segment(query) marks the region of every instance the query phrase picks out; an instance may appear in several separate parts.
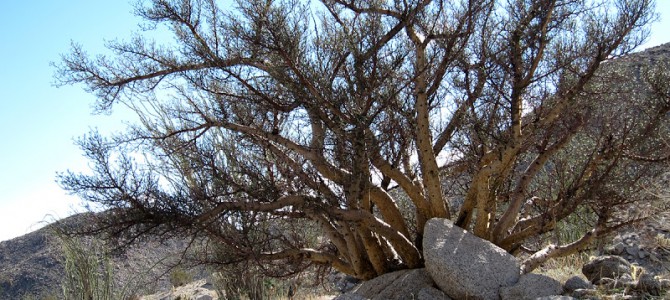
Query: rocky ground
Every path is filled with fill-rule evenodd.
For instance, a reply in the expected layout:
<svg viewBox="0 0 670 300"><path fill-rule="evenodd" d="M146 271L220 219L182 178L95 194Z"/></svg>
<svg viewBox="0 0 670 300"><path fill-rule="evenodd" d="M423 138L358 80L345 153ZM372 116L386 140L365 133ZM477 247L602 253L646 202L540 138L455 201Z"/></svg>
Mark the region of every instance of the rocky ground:
<svg viewBox="0 0 670 300"><path fill-rule="evenodd" d="M338 300L395 299L440 300L473 298L513 300L520 299L605 299L616 300L670 299L667 291L670 287L669 273L670 258L670 218L666 215L658 215L642 225L625 230L617 235L602 249L603 253L594 253L593 257L582 265L570 266L574 273L560 280L542 274L534 273L518 276L518 265L511 256L508 262L499 256L508 256L491 245L452 226L446 221L426 230L426 238L437 242L424 242L428 269L406 270L390 273L363 283L343 274L333 273L327 277L327 282L332 288L327 292L323 290L321 294L299 290L293 297L280 293L275 294L271 299L311 299L322 300L334 298ZM201 280L187 285L141 298L147 300L165 300L182 299L205 300L220 299L216 292L216 286L209 281ZM450 253L451 261L439 253ZM449 239L458 240L458 243L451 243ZM340 295L324 295L330 292ZM447 245L459 245L454 248Z"/></svg>
<svg viewBox="0 0 670 300"><path fill-rule="evenodd" d="M444 300L453 299L500 299L505 300L528 299L615 299L619 300L668 299L670 286L667 267L670 262L668 254L667 216L660 216L642 226L620 233L605 249L610 255L594 256L582 266L575 266L576 272L566 280L560 281L546 275L534 273L518 275L519 266L515 259L500 249L454 226L447 220L430 220L425 230L424 245L426 269L406 270L384 275L355 286L348 292L336 298L337 300L394 299ZM644 232L638 232L639 228L644 228Z"/></svg>
<svg viewBox="0 0 670 300"><path fill-rule="evenodd" d="M562 289L556 293L583 299L663 299L670 275L670 214L662 214L652 218L644 224L624 231L616 235L603 247L601 255L582 273L579 265L574 270L575 274L558 282L543 277L517 278L511 286L507 283L498 285L508 285L506 299L513 299L525 291L518 286L545 284L549 290ZM28 295L49 296L60 291L59 283L63 275L63 264L62 249L48 227L0 244L0 299L20 299ZM138 289L136 295L146 295L139 299L152 300L194 299L198 300L219 299L215 283L208 279L197 280L179 287L173 287L169 279L164 277L160 280L138 280L137 274L145 273L156 262L155 257L164 257L170 251L184 247L178 242L145 241L142 245L112 259L115 275L126 285L142 286L143 290ZM404 271L409 273L390 274L384 283L374 283L371 288L369 283L361 284L350 277L335 273L327 276L326 289L296 287L293 299L330 299L343 292L350 292L342 295L337 299L383 299L405 299L405 292L416 292L417 299L448 299L436 283L425 271ZM455 271L457 278L475 278L472 286L481 289L481 279L479 275L467 276L466 272L475 272L471 264L466 264L466 270ZM588 268L599 270L610 268L621 271L615 275L593 275ZM409 288L401 282L393 282L403 278L413 278L412 287L424 287L417 291ZM285 291L276 291L276 299L289 299ZM145 274L144 279L158 274ZM494 293L503 293L493 287ZM485 282L494 282L493 278ZM392 288L386 291L384 287Z"/></svg>
<svg viewBox="0 0 670 300"><path fill-rule="evenodd" d="M643 224L626 230L614 237L612 241L604 250L604 254L621 256L634 265L640 266L654 274L667 276L670 272L670 213L664 213L653 217Z"/></svg>

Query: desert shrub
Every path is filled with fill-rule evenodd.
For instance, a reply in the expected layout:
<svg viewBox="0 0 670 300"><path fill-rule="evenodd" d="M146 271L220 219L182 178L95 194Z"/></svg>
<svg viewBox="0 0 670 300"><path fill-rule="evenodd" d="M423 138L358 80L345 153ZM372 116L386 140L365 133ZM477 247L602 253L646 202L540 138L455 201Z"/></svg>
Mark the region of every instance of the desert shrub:
<svg viewBox="0 0 670 300"><path fill-rule="evenodd" d="M222 268L213 274L213 280L220 298L225 299L230 299L234 300L246 298L251 299L263 299L266 292L263 282L263 276L249 270L240 265L231 265Z"/></svg>
<svg viewBox="0 0 670 300"><path fill-rule="evenodd" d="M170 273L170 282L173 287L177 287L185 285L193 281L193 276L187 271L180 267L175 267Z"/></svg>
<svg viewBox="0 0 670 300"><path fill-rule="evenodd" d="M231 299L235 300L244 299L249 299L253 300L260 299L284 299L289 293L289 291L295 292L296 289L294 280L288 279L284 280L263 275L257 268L251 267L245 264L236 264L222 267L212 274L213 281L220 299Z"/></svg>
<svg viewBox="0 0 670 300"><path fill-rule="evenodd" d="M127 286L117 285L114 279L113 264L107 247L101 242L91 237L81 237L69 236L57 230L56 229L55 234L60 241L64 257L65 273L61 283L62 292L62 299L73 299L116 300L121 299L128 300L137 299L137 296L130 291ZM61 298L61 297L55 297L53 299Z"/></svg>
<svg viewBox="0 0 670 300"><path fill-rule="evenodd" d="M543 274L555 279L560 282L564 282L575 275L583 276L581 270L582 266L589 261L590 257L589 253L581 252L568 256L556 258L547 262L541 267L533 271L536 273Z"/></svg>
<svg viewBox="0 0 670 300"><path fill-rule="evenodd" d="M113 270L110 258L102 253L101 246L92 240L61 236L61 243L65 259L65 275L62 283L63 295L65 299L97 299L102 300L111 299L115 299L113 292L114 287L113 278Z"/></svg>

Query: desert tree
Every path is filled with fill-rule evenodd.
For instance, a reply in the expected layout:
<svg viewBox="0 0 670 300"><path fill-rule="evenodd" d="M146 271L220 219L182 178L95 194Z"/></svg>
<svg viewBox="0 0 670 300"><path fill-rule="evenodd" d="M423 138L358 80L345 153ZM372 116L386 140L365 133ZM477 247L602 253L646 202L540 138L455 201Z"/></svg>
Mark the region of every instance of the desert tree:
<svg viewBox="0 0 670 300"><path fill-rule="evenodd" d="M423 266L421 240L424 225L429 218L449 218L457 225L513 253L530 252L523 264L526 273L549 258L576 252L598 237L645 217L622 214L631 206L654 200L643 192L645 181L661 171L647 166L668 158L668 144L658 143L658 135L668 127L668 93L660 88L654 93L625 89L627 79L600 70L614 64L642 43L655 13L653 0L457 0L361 1L355 0L287 1L255 0L219 3L213 0L155 0L138 4L136 13L145 19L144 30L128 40L108 42L112 56L90 56L76 44L57 66L57 82L62 85L81 83L97 97L96 110L107 111L122 104L136 112L139 121L123 133L105 138L94 131L79 141L92 166L92 173L61 173L59 182L68 190L108 210L113 217L102 219L95 229L133 239L146 234L202 236L218 254L204 257L215 263L253 262L272 275L286 275L314 264L330 266L365 280L396 269ZM556 229L556 224L581 211L591 212L590 231L570 243L533 248L523 243ZM170 32L173 40L152 40L151 31Z"/></svg>

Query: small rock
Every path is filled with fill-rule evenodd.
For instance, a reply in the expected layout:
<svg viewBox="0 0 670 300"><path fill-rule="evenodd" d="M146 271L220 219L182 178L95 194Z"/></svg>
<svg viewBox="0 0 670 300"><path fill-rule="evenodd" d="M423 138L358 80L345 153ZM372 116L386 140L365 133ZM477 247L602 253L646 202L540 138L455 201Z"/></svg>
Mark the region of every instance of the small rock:
<svg viewBox="0 0 670 300"><path fill-rule="evenodd" d="M645 293L649 294L653 296L660 296L663 289L661 282L655 278L652 274L646 273L642 273L639 277L638 283L636 289Z"/></svg>
<svg viewBox="0 0 670 300"><path fill-rule="evenodd" d="M368 300L370 299L357 294L347 293L346 293L333 298L333 300Z"/></svg>
<svg viewBox="0 0 670 300"><path fill-rule="evenodd" d="M539 297L533 300L576 300L578 299L569 296L555 295L553 296L551 296Z"/></svg>
<svg viewBox="0 0 670 300"><path fill-rule="evenodd" d="M335 288L341 293L346 293L352 290L360 281L356 278L352 276L338 272L332 272L328 277L328 281L332 283Z"/></svg>
<svg viewBox="0 0 670 300"><path fill-rule="evenodd" d="M631 274L624 274L620 276L617 280L622 283L629 283L634 282L634 280Z"/></svg>
<svg viewBox="0 0 670 300"><path fill-rule="evenodd" d="M590 297L597 296L598 292L596 289L577 289L571 293L572 297L574 297L578 299L586 299Z"/></svg>
<svg viewBox="0 0 670 300"><path fill-rule="evenodd" d="M666 290L670 289L670 279L659 279L659 283L662 290Z"/></svg>
<svg viewBox="0 0 670 300"><path fill-rule="evenodd" d="M625 247L623 243L619 242L620 243L615 244L613 248L614 252L613 254L619 255L620 254L624 252Z"/></svg>
<svg viewBox="0 0 670 300"><path fill-rule="evenodd" d="M570 278L565 282L564 287L565 292L569 294L576 290L581 289L593 289L594 285L586 280L579 276L574 276Z"/></svg>
<svg viewBox="0 0 670 300"><path fill-rule="evenodd" d="M639 246L637 245L631 245L633 246L626 247L626 253L627 253L632 256L637 256L639 251Z"/></svg>
<svg viewBox="0 0 670 300"><path fill-rule="evenodd" d="M594 283L598 282L602 278L617 278L624 274L631 274L631 266L629 262L618 256L599 256L586 263L582 268L582 272L586 277L589 280Z"/></svg>
<svg viewBox="0 0 670 300"><path fill-rule="evenodd" d="M616 279L605 277L603 277L596 281L594 284L600 286L604 286L607 288L611 288L616 287L617 282L618 283Z"/></svg>
<svg viewBox="0 0 670 300"><path fill-rule="evenodd" d="M635 289L637 285L637 282L630 280L626 279L622 280L621 278L614 279L610 278L602 278L595 284L609 290L625 288L626 289Z"/></svg>
<svg viewBox="0 0 670 300"><path fill-rule="evenodd" d="M550 277L543 275L530 273L522 275L517 283L510 287L502 287L500 290L500 299L505 300L527 299L532 300L541 297L561 294L563 289L560 283L556 280Z"/></svg>
<svg viewBox="0 0 670 300"><path fill-rule="evenodd" d="M640 252L639 250L638 256L640 259L644 259L647 255L646 251L641 250Z"/></svg>
<svg viewBox="0 0 670 300"><path fill-rule="evenodd" d="M215 290L215 288L213 284L214 283L208 282L206 282L199 287L209 290Z"/></svg>
<svg viewBox="0 0 670 300"><path fill-rule="evenodd" d="M603 300L634 300L639 299L632 295L618 294L614 294L616 295L607 295L602 297Z"/></svg>

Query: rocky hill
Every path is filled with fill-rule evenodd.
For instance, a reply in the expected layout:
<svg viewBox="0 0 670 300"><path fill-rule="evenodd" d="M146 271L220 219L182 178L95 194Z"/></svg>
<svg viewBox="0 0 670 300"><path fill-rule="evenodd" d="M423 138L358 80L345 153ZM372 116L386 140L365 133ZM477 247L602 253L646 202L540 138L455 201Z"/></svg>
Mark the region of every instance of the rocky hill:
<svg viewBox="0 0 670 300"><path fill-rule="evenodd" d="M49 235L50 229L44 228L25 235L0 243L0 299L20 299L20 297L29 293L43 295L57 289L59 280L64 272L60 248Z"/></svg>
<svg viewBox="0 0 670 300"><path fill-rule="evenodd" d="M82 226L91 214L87 213L75 215L43 228L22 236L0 243L0 299L20 299L28 297L33 297L40 299L47 297L62 298L62 281L64 277L66 260L62 240L57 233L56 227L63 224L70 226ZM122 253L112 254L107 259L103 257L98 257L102 263L108 262L114 277L114 283L117 288L122 288L126 290L125 295L134 295L150 294L160 290L170 289L170 264L185 246L183 241L170 240L162 242L157 238L143 241ZM90 239L81 239L76 246L93 254L98 246L98 255L103 255L101 242ZM191 270L193 280L202 276L202 270Z"/></svg>

